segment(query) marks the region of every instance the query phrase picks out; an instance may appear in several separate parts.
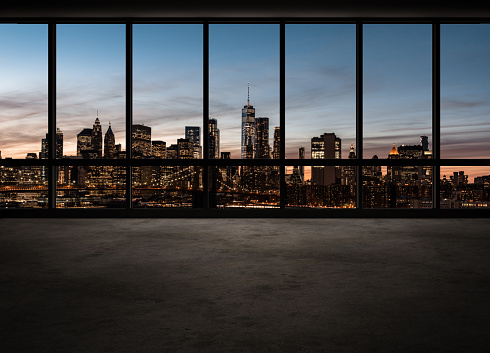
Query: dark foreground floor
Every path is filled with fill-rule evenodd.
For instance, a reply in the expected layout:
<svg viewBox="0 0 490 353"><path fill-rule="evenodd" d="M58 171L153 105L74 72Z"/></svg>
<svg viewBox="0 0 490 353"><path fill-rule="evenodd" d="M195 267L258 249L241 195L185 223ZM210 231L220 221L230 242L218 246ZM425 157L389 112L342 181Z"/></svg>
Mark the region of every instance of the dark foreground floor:
<svg viewBox="0 0 490 353"><path fill-rule="evenodd" d="M259 352L490 352L490 220L486 219L217 219L0 219L0 352L84 352Z"/></svg>

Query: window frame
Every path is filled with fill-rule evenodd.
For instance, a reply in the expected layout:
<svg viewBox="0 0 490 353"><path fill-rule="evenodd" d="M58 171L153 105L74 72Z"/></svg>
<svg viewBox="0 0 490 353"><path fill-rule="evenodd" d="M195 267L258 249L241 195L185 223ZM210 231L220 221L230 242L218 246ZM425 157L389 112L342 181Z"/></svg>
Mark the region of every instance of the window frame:
<svg viewBox="0 0 490 353"><path fill-rule="evenodd" d="M48 25L48 147L49 155L47 159L0 159L0 166L45 166L49 169L48 190L48 207L44 209L0 209L0 217L209 217L213 218L274 217L323 218L334 217L490 217L490 209L441 209L440 194L440 166L486 166L490 168L490 159L440 159L440 25L448 23L455 24L490 23L490 19L399 19L387 18L371 19L349 18L259 18L222 18L218 19L174 18L164 18L112 19L97 18L93 19L48 19L24 20L0 19L0 23L35 23ZM356 159L325 160L297 159L285 159L285 32L286 24L356 24ZM203 29L203 108L202 134L203 155L201 159L132 159L131 139L133 94L132 90L133 78L132 36L133 24L201 24ZM280 159L209 159L207 151L209 146L208 135L209 99L209 25L224 24L277 24L279 28L279 59L280 78L279 85ZM56 159L56 29L56 25L69 23L90 24L126 24L126 159ZM432 28L432 159L421 160L365 159L363 153L363 24L430 24ZM320 164L326 166L356 166L356 209L320 209L285 207L286 184L285 171L288 165L312 166ZM362 168L368 166L432 166L432 209L367 209L362 207ZM211 208L209 202L209 168L222 166L277 166L281 169L279 186L280 204L278 208L268 209L257 209L249 208L233 209ZM126 206L120 209L70 209L56 208L56 169L60 166L121 166L126 168ZM133 208L132 197L132 168L140 166L199 166L203 168L202 208L184 208L144 209Z"/></svg>

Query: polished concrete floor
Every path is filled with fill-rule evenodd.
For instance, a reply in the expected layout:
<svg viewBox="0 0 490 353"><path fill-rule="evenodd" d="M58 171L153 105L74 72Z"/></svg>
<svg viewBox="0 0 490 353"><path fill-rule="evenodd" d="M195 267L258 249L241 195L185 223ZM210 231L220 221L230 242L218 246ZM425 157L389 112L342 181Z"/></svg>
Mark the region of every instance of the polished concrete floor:
<svg viewBox="0 0 490 353"><path fill-rule="evenodd" d="M127 353L150 352L388 352L490 352L490 219L72 219L5 219L0 219L0 352L74 352L78 353L105 352Z"/></svg>

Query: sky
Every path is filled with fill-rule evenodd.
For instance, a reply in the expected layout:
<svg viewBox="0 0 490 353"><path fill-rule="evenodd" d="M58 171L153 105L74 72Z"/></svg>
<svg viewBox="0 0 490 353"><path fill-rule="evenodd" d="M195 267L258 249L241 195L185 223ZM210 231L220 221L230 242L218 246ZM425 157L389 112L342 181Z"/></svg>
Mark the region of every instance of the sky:
<svg viewBox="0 0 490 353"><path fill-rule="evenodd" d="M370 24L364 26L363 71L364 158L386 158L392 146L420 144L420 135L427 135L432 149L431 122L431 90L432 62L431 26L424 24ZM286 158L298 158L298 147L304 147L309 159L311 138L331 131L342 139L342 158L347 158L350 145L356 141L355 110L355 24L292 24L286 26L285 48L286 54ZM202 126L203 31L200 24L164 25L135 24L133 28L133 123L152 127L152 140L164 140L169 146L184 136L185 126ZM64 132L64 155L76 155L76 134L84 128L90 128L98 115L104 134L110 124L118 142L125 151L125 26L120 24L102 25L63 24L57 26L57 127ZM270 142L272 146L274 127L279 125L279 26L275 24L211 24L209 34L209 116L218 120L222 151L230 151L233 158L239 158L241 110L249 97L258 117L270 117ZM490 24L475 25L441 25L441 157L446 158L490 158ZM2 157L25 158L27 152L39 153L42 139L47 131L47 25L0 24L0 149ZM478 170L473 173L490 174L490 170Z"/></svg>

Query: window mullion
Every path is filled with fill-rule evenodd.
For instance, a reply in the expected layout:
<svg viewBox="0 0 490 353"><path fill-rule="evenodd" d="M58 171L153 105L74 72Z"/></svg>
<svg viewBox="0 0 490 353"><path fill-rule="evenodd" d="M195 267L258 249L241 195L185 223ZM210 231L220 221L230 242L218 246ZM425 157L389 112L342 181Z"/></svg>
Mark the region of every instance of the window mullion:
<svg viewBox="0 0 490 353"><path fill-rule="evenodd" d="M432 186L433 208L436 209L440 209L440 23L435 21L432 25L432 144L432 158L436 160L436 162L432 170L432 180L433 188Z"/></svg>
<svg viewBox="0 0 490 353"><path fill-rule="evenodd" d="M57 167L55 162L56 158L56 23L51 21L48 25L48 142L48 152L47 156L48 164L46 167L48 170L48 208L52 209L56 208L56 195Z"/></svg>
<svg viewBox="0 0 490 353"><path fill-rule="evenodd" d="M209 127L208 123L209 115L209 22L203 22L203 130L203 150L202 157L205 163L202 169L203 193L203 208L206 209L210 207L209 198L209 171L210 167L209 160ZM214 178L214 173L211 174Z"/></svg>
<svg viewBox="0 0 490 353"><path fill-rule="evenodd" d="M132 206L132 168L131 164L132 154L132 121L133 99L133 67L132 69L133 62L132 43L133 37L132 26L132 22L128 22L126 25L126 163L126 207L131 210Z"/></svg>
<svg viewBox="0 0 490 353"><path fill-rule="evenodd" d="M279 176L280 178L280 186L279 184L280 192L279 196L280 204L280 208L283 209L285 208L286 194L286 185L285 176L286 172L285 157L285 22L281 20L280 27L280 106L279 110L280 126L280 158L281 164Z"/></svg>
<svg viewBox="0 0 490 353"><path fill-rule="evenodd" d="M362 209L362 188L363 184L362 181L363 159L363 23L359 21L356 24L356 153L357 159L361 162L356 171L356 209Z"/></svg>

